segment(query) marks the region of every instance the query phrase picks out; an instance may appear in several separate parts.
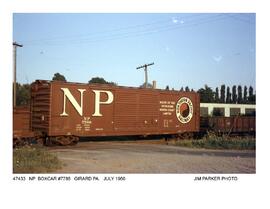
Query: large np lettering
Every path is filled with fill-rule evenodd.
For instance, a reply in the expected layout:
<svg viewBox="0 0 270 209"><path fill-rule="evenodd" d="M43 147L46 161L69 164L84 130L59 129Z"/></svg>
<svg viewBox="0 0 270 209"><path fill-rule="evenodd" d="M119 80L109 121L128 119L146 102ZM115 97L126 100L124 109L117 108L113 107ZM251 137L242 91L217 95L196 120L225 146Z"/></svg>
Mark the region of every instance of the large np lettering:
<svg viewBox="0 0 270 209"><path fill-rule="evenodd" d="M78 90L80 93L80 104L79 104L71 93L68 88L61 88L61 89L63 92L64 97L63 102L63 112L59 115L62 116L68 116L68 113L66 113L66 105L67 99L71 102L72 106L73 106L80 116L83 116L83 105L84 91L85 93L86 89L78 89ZM92 116L102 116L102 114L100 112L100 105L103 104L110 104L113 102L114 98L112 92L103 90L91 90L94 92L95 96L95 110ZM102 101L100 100L101 96L101 93L105 93L107 95L107 99L106 101Z"/></svg>
<svg viewBox="0 0 270 209"><path fill-rule="evenodd" d="M112 92L103 90L93 90L93 91L95 94L95 111L93 115L91 116L102 116L102 114L100 112L100 104L110 104L112 103L114 98ZM108 98L107 101L100 101L100 96L101 92L106 93Z"/></svg>

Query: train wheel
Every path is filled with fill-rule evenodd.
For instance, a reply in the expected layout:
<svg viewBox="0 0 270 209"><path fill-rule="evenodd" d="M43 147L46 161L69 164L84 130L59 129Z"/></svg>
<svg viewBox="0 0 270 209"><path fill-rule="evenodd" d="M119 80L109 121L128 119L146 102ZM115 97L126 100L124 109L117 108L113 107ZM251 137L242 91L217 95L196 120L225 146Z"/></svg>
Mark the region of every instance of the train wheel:
<svg viewBox="0 0 270 209"><path fill-rule="evenodd" d="M37 137L36 139L36 143L39 145L45 145L45 140L41 137Z"/></svg>
<svg viewBox="0 0 270 209"><path fill-rule="evenodd" d="M177 139L180 140L189 139L193 139L194 135L194 134L190 132L187 132L179 134L178 135Z"/></svg>
<svg viewBox="0 0 270 209"><path fill-rule="evenodd" d="M66 146L71 144L71 140L69 136L59 136L61 137L57 137L57 143L61 145Z"/></svg>
<svg viewBox="0 0 270 209"><path fill-rule="evenodd" d="M79 140L79 137L73 136L58 136L56 137L51 137L52 141L53 144L58 145L64 146L73 145L77 144Z"/></svg>
<svg viewBox="0 0 270 209"><path fill-rule="evenodd" d="M72 145L76 145L79 141L79 137L73 136Z"/></svg>

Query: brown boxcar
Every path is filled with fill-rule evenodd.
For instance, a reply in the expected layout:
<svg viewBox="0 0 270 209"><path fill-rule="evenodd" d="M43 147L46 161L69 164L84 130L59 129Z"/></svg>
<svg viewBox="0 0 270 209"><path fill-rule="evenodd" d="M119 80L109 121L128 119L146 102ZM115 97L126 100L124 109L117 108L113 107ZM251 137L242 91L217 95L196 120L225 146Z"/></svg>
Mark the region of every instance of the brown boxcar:
<svg viewBox="0 0 270 209"><path fill-rule="evenodd" d="M121 87L108 85L92 84L83 84L53 81L44 81L38 80L31 85L31 106L32 114L31 127L33 131L40 131L49 136L55 137L62 136L74 136L78 137L95 136L148 135L177 134L188 132L195 132L199 131L200 121L200 116L199 112L200 104L199 95L194 92L183 92L141 88Z"/></svg>
<svg viewBox="0 0 270 209"><path fill-rule="evenodd" d="M217 117L212 117L202 118L201 121L201 127L203 128L207 128L217 133L238 133L236 134L243 133L254 133L255 135L256 128L256 124L255 117L245 116L237 116L229 117L215 116Z"/></svg>
<svg viewBox="0 0 270 209"><path fill-rule="evenodd" d="M29 106L17 106L13 108L13 140L14 146L25 143L27 140L28 139L32 139L30 138L34 137L34 133L30 130L30 123L31 117L30 110Z"/></svg>
<svg viewBox="0 0 270 209"><path fill-rule="evenodd" d="M29 106L17 106L13 108L13 134L16 138L16 136L21 136L29 132L30 128L30 111Z"/></svg>

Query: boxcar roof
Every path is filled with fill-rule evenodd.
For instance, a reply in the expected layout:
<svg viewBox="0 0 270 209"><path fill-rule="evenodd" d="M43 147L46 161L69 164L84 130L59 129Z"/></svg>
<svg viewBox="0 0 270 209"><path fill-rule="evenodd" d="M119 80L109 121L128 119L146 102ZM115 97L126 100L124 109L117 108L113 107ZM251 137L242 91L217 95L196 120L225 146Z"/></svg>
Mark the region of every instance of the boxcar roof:
<svg viewBox="0 0 270 209"><path fill-rule="evenodd" d="M62 83L68 85L89 85L95 87L102 87L119 88L131 89L138 90L156 91L162 91L168 93L178 93L182 91L172 90L161 89L155 88L157 89L151 88L135 87L123 86L108 84L90 83L92 84L87 83L71 82L62 81L52 80L36 80L36 81L32 83L53 83L51 84L58 83ZM187 93L195 94L199 94L198 93L194 91L191 91Z"/></svg>

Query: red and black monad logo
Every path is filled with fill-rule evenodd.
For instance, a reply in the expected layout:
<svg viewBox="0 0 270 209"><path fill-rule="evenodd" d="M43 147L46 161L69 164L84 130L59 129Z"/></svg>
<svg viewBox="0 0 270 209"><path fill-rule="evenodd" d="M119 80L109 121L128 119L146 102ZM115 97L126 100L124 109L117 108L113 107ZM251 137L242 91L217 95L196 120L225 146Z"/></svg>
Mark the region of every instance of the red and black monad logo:
<svg viewBox="0 0 270 209"><path fill-rule="evenodd" d="M192 102L189 98L185 97L183 97L179 99L176 105L176 115L178 119L181 123L187 123L192 119L193 113L193 106Z"/></svg>

